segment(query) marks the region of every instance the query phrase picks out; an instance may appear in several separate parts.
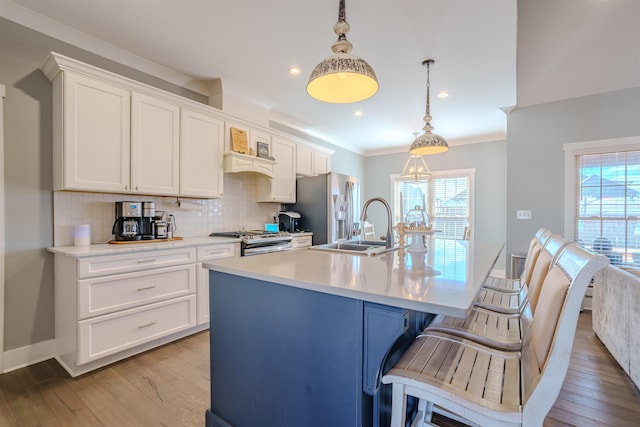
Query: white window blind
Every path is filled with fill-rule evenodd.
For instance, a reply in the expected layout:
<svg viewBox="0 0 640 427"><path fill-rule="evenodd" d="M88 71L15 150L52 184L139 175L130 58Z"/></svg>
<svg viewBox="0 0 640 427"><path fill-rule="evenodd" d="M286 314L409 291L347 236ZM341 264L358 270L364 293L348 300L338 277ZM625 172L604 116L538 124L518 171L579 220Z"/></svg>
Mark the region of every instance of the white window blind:
<svg viewBox="0 0 640 427"><path fill-rule="evenodd" d="M587 248L607 255L613 264L636 266L640 266L640 151L618 151L614 152L581 154L576 156L576 198L575 202L576 210L574 237L575 241Z"/></svg>
<svg viewBox="0 0 640 427"><path fill-rule="evenodd" d="M402 181L401 176L392 176L394 202L393 206L394 224L402 221L409 211L417 206L427 212L430 218L432 228L441 232L433 235L437 238L462 239L466 230L471 224L471 174L467 172L439 172L430 177L426 183L409 183Z"/></svg>

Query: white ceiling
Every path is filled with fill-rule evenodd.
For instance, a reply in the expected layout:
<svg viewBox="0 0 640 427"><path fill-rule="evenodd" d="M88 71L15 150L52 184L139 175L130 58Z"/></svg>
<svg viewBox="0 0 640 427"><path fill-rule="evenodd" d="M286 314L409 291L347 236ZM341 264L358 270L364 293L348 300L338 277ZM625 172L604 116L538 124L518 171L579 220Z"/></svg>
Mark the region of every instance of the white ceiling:
<svg viewBox="0 0 640 427"><path fill-rule="evenodd" d="M363 154L374 154L406 150L416 132L422 129L426 95L426 68L420 65L424 59L433 58L436 62L431 68L431 109L433 130L448 140L451 145L504 139L506 135L506 115L499 109L516 104L516 0L347 0L346 17L352 28L347 37L353 44L353 53L363 58L375 69L381 88L373 98L354 104L326 104L310 98L304 89L312 68L331 52L330 47L337 37L332 31L338 14L338 0L1 0L7 14L24 24L130 66L135 55L197 80L221 79L224 99L249 99L263 109L270 118L335 144ZM300 76L292 77L286 72L293 64L303 69ZM440 100L435 95L442 90L450 92L450 98ZM355 110L363 111L363 117L354 117Z"/></svg>

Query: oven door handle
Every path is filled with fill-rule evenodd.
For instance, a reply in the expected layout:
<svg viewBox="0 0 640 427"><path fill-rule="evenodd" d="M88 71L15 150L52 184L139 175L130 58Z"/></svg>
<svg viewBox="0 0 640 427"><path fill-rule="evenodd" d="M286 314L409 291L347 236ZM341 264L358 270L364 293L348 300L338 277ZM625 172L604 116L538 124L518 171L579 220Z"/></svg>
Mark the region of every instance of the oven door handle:
<svg viewBox="0 0 640 427"><path fill-rule="evenodd" d="M291 243L286 244L274 245L269 245L250 248L245 248L243 256L249 256L281 251L291 250Z"/></svg>

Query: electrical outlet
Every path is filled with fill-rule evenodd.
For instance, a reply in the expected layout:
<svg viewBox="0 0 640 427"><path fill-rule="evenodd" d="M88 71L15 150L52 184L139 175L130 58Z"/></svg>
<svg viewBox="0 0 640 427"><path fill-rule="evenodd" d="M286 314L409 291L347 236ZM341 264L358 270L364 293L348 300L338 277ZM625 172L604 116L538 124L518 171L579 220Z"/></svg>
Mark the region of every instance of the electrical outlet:
<svg viewBox="0 0 640 427"><path fill-rule="evenodd" d="M521 220L531 220L532 218L532 211L530 210L518 210L516 215L516 219Z"/></svg>

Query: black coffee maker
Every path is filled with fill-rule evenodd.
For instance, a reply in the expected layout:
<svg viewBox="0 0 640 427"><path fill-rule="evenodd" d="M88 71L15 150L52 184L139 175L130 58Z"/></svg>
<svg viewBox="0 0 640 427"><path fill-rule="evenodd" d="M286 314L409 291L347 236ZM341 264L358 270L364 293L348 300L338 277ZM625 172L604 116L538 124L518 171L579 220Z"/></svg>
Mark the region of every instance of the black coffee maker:
<svg viewBox="0 0 640 427"><path fill-rule="evenodd" d="M142 207L141 202L125 201L115 203L115 221L112 229L112 233L116 241L133 241L141 239L141 231Z"/></svg>
<svg viewBox="0 0 640 427"><path fill-rule="evenodd" d="M300 228L300 220L301 216L300 213L292 211L280 211L279 214L279 229L286 232L293 233L301 231Z"/></svg>

